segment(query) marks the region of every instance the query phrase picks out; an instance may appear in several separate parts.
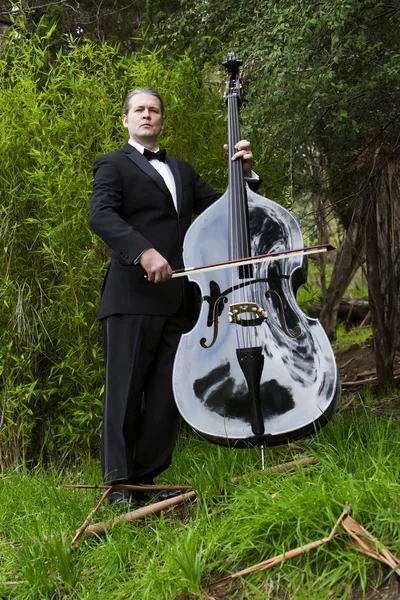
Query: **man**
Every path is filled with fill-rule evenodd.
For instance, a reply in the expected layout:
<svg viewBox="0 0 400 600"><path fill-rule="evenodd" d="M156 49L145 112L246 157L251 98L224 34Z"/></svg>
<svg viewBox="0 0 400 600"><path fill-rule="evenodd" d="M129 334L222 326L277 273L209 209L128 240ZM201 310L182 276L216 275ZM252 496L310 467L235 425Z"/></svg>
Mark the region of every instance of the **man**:
<svg viewBox="0 0 400 600"><path fill-rule="evenodd" d="M192 213L199 214L220 197L185 161L151 153L158 151L158 139L165 121L163 100L152 88L141 88L130 93L125 100L122 120L129 133L129 140L123 149L98 157L94 165L94 185L89 219L91 227L112 249L111 263L104 282L99 314L104 330L104 353L106 373L102 446L102 469L105 483L154 484L154 478L170 466L177 431L178 415L172 392L172 372L174 356L182 333L191 330L196 316L193 290L185 278L170 279L174 269L183 268L182 255L183 240L192 218ZM238 143L233 160L242 159L244 176L251 176L252 158L250 143L244 140ZM111 494L110 501L114 506L127 501L133 505L138 498L125 491ZM172 496L165 492L163 499Z"/></svg>

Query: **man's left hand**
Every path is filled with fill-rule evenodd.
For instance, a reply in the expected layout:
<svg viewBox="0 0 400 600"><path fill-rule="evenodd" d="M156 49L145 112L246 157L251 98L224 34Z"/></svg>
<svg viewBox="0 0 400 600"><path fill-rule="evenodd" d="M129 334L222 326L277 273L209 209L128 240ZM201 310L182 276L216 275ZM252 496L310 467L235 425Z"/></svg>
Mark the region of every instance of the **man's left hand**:
<svg viewBox="0 0 400 600"><path fill-rule="evenodd" d="M237 160L238 158L242 158L243 172L244 177L251 177L252 170L253 164L253 156L251 150L251 143L247 140L241 140L235 145L236 153L232 156L232 160ZM225 143L224 148L227 153L228 150L228 145Z"/></svg>

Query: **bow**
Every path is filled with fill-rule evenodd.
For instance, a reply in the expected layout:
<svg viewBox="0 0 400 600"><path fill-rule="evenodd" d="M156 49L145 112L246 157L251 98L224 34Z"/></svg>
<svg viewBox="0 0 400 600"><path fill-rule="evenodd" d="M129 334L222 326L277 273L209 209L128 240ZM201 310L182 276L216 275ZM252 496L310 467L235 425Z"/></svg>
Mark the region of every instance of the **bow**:
<svg viewBox="0 0 400 600"><path fill-rule="evenodd" d="M235 267L263 262L270 262L274 260L281 260L287 257L299 256L303 256L336 250L336 248L329 244L324 245L312 246L302 248L283 251L237 259L220 263L206 265L175 270L172 275L172 278L185 276L190 273L202 273L231 267Z"/></svg>

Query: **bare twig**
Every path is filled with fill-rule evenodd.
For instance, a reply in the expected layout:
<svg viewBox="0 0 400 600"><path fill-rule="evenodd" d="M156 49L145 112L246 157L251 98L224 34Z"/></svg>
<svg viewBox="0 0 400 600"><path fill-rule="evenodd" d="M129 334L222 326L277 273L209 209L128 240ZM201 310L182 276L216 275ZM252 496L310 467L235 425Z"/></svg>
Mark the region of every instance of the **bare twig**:
<svg viewBox="0 0 400 600"><path fill-rule="evenodd" d="M348 360L342 365L337 368L342 369L349 365L354 359L354 357L352 357Z"/></svg>
<svg viewBox="0 0 400 600"><path fill-rule="evenodd" d="M318 547L330 541L336 533L339 526L348 514L351 508L349 504L346 504L345 508L331 531L328 537L316 541L289 551L280 555L274 557L245 569L219 580L211 585L210 589L232 580L238 578L256 571L265 570L279 564L284 560L294 558L310 550Z"/></svg>
<svg viewBox="0 0 400 600"><path fill-rule="evenodd" d="M359 326L359 329L364 327L369 321L371 316L371 312L369 310L367 314Z"/></svg>
<svg viewBox="0 0 400 600"><path fill-rule="evenodd" d="M363 378L361 378L353 381L349 381L343 382L341 384L343 388L348 387L361 386L368 383L376 382L377 380L377 375L369 377ZM394 373L394 379L396 380L400 378L400 371L396 370Z"/></svg>
<svg viewBox="0 0 400 600"><path fill-rule="evenodd" d="M98 523L93 524L87 527L83 533L82 537L87 538L103 535L115 525L121 522L130 522L142 519L148 516L157 514L168 509L173 506L181 504L187 500L191 500L197 497L195 491L191 491L176 497L149 505L127 513L118 516L113 519ZM76 542L73 545L74 548L78 547Z"/></svg>
<svg viewBox="0 0 400 600"><path fill-rule="evenodd" d="M400 560L395 557L380 541L375 538L357 522L350 515L351 505L347 502L345 508L328 536L322 539L294 549L242 570L215 582L209 587L211 589L227 582L257 571L265 570L279 564L284 560L294 558L322 545L332 540L341 524L354 541L356 545L356 550L373 558L387 565L400 577Z"/></svg>
<svg viewBox="0 0 400 600"><path fill-rule="evenodd" d="M374 537L348 514L347 514L343 520L342 525L355 542L357 550L389 566L400 577L400 561L378 540Z"/></svg>
<svg viewBox="0 0 400 600"><path fill-rule="evenodd" d="M153 491L176 490L191 490L193 486L183 485L178 486L156 485L140 485L120 484L116 484L112 486L98 485L78 485L68 484L63 486L64 488L77 489L92 489L107 490L112 488L115 491L124 489L128 490L145 491Z"/></svg>
<svg viewBox="0 0 400 600"><path fill-rule="evenodd" d="M266 469L260 470L260 473L267 474L272 473L276 473L285 472L293 469L300 466L307 466L313 464L318 465L319 461L311 456L301 459L292 461L278 465L270 467ZM238 483L245 475L241 477L236 477L231 479L232 483Z"/></svg>
<svg viewBox="0 0 400 600"><path fill-rule="evenodd" d="M307 466L313 464L317 465L320 462L312 456L308 457L301 459L292 461L271 467L262 471L265 473L284 472L295 468L299 466Z"/></svg>
<svg viewBox="0 0 400 600"><path fill-rule="evenodd" d="M93 509L87 517L81 527L77 530L75 535L71 543L72 547L76 543L77 543L80 538L83 534L87 527L89 526L90 522L96 513L99 508L110 493L113 487L109 487L109 488L105 490Z"/></svg>

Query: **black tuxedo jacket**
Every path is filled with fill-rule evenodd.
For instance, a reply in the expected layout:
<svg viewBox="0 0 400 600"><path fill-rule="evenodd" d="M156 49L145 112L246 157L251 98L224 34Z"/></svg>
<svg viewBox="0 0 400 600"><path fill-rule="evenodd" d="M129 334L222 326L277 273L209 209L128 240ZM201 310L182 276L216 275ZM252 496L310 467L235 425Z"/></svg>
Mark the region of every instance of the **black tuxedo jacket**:
<svg viewBox="0 0 400 600"><path fill-rule="evenodd" d="M155 248L169 263L173 270L183 268L182 255L183 239L191 223L193 213L199 214L221 196L202 180L189 163L167 156L167 161L175 180L178 210L176 210L170 193L163 179L147 159L128 142L123 149L98 157L94 165L94 185L89 218L90 226L112 249L111 262L104 281L99 313L99 319L115 314L149 314L169 316L177 312L182 304L189 310L193 300L193 291L186 278L173 279L165 283L155 284L148 281L141 265L134 265L135 260L146 248Z"/></svg>

